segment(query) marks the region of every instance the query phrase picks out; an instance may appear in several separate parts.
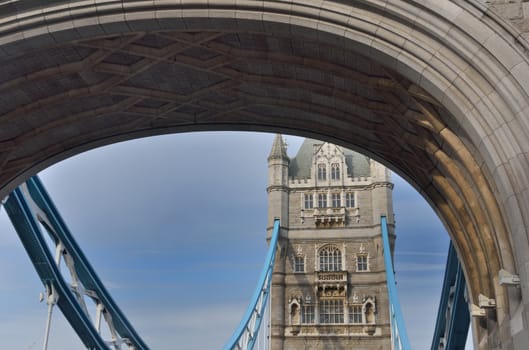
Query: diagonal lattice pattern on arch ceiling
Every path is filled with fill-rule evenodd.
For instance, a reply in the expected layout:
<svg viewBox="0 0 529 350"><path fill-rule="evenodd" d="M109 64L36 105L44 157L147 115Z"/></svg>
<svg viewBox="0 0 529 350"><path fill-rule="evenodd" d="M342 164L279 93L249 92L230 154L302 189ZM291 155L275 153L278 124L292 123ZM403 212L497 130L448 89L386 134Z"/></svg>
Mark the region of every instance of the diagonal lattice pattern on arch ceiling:
<svg viewBox="0 0 529 350"><path fill-rule="evenodd" d="M398 158L403 172L412 169L423 172L423 178L413 176L422 185L430 182L432 161L422 137L435 127L425 112L447 116L433 98L395 73L390 73L368 58L330 45L305 39L262 34L214 32L160 32L115 36L75 42L66 46L51 47L37 53L29 52L0 62L0 160L2 181L8 182L26 171L28 163L43 162L43 167L67 155L70 150L93 147L120 139L177 131L196 130L204 128L231 129L246 125L251 129L271 131L278 128L296 131L320 130L323 135L332 129L337 141L356 138L358 147L371 151L372 155L388 159Z"/></svg>
<svg viewBox="0 0 529 350"><path fill-rule="evenodd" d="M414 183L434 205L444 219L462 254L472 295L477 298L478 293L493 294L493 288L486 276L499 269L500 263L493 243L492 226L501 227L497 204L481 169L464 132L439 103L422 89L395 72L383 67L365 55L311 36L229 31L160 31L125 34L75 41L62 45L52 45L38 51L27 50L0 60L0 183L9 185L0 190L7 194L11 187L39 170L81 151L122 140L164 133L200 130L237 130L278 131L318 137L360 150L390 165Z"/></svg>

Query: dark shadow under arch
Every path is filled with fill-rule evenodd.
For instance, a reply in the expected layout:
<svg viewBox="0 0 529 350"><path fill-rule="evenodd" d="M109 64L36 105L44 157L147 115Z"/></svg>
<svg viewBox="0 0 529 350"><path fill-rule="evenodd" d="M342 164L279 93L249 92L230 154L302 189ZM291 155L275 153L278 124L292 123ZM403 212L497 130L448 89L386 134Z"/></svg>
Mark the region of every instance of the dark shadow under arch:
<svg viewBox="0 0 529 350"><path fill-rule="evenodd" d="M501 323L518 306L519 292L505 292L497 283L497 273L502 267L515 272L512 232L516 213L507 210L505 203L507 179L498 180L489 139L481 136L491 116L509 118L514 112L507 107L495 116L492 106L469 108L475 97L491 90L493 76L481 76L482 87L471 76L494 60L488 56L470 67L472 54L459 53L440 34L437 26L414 28L419 21L403 9L389 6L383 10L368 2L364 8L350 6L348 13L325 8L315 18L312 7L298 4L287 9L269 7L257 10L243 7L234 9L236 16L220 2L215 10L193 5L178 8L143 8L131 3L127 11L112 4L97 11L88 9L74 18L58 10L53 24L34 14L18 28L27 35L18 40L5 31L0 60L3 79L0 83L0 192L3 197L25 178L49 165L85 150L123 140L166 133L205 130L238 130L280 132L313 137L361 151L387 165L413 184L435 209L449 231L464 265L472 302L481 294L497 297L498 311L493 321ZM511 106L516 90L507 98L501 90L484 102L501 101L498 105ZM469 48L479 43L471 34L454 31L451 35L466 40ZM444 17L432 11L425 11L422 15L438 24L448 24ZM432 54L444 51L455 56L441 62ZM461 74L461 80L447 81L454 74ZM492 26L481 22L484 31L492 31ZM497 153L506 152L501 145L495 145Z"/></svg>

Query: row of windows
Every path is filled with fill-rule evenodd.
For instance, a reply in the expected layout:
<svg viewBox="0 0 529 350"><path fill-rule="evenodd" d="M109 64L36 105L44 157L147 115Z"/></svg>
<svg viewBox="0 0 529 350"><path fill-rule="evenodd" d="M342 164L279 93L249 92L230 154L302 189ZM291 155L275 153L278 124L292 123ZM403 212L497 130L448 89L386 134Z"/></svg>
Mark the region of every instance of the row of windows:
<svg viewBox="0 0 529 350"><path fill-rule="evenodd" d="M334 247L327 247L319 251L319 271L331 272L342 271L342 258L341 253L339 249ZM368 258L366 254L362 254L356 256L356 271L360 272L364 271L368 271ZM299 273L305 273L305 258L302 256L295 256L293 260L293 266L294 272Z"/></svg>
<svg viewBox="0 0 529 350"><path fill-rule="evenodd" d="M318 180L323 181L327 179L327 165L325 164L318 164L317 172L317 176ZM331 180L340 180L340 165L337 163L332 163L331 166L331 173L330 171Z"/></svg>
<svg viewBox="0 0 529 350"><path fill-rule="evenodd" d="M341 193L331 193L331 206L335 208L342 207L342 198ZM317 196L318 208L328 208L328 195L325 193L318 193ZM314 208L314 196L311 192L307 194L304 194L304 209L310 209ZM345 193L345 207L350 208L355 208L355 193Z"/></svg>
<svg viewBox="0 0 529 350"><path fill-rule="evenodd" d="M319 324L339 324L344 323L344 307L343 300L321 300L319 308L320 311L319 316ZM362 305L353 305L348 307L349 323L356 324L360 324L365 322L369 323L374 323L374 319L373 308L371 304L367 304L364 311ZM315 324L315 305L301 305L301 324ZM364 312L365 310L365 321L363 320Z"/></svg>

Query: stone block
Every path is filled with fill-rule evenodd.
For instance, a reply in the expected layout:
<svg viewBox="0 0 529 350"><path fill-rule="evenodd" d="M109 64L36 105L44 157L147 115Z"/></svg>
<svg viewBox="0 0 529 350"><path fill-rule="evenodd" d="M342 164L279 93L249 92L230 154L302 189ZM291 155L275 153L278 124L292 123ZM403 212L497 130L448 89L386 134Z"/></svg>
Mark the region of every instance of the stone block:
<svg viewBox="0 0 529 350"><path fill-rule="evenodd" d="M523 18L524 14L521 2L508 2L510 3L497 4L490 7L497 12L500 16L510 20L519 19Z"/></svg>
<svg viewBox="0 0 529 350"><path fill-rule="evenodd" d="M529 152L529 140L528 136L529 132L523 123L522 125L523 120L515 119L507 123L506 127L512 132L513 136L512 142L516 142L517 147L519 147L520 151L525 154ZM527 122L527 120L524 121Z"/></svg>
<svg viewBox="0 0 529 350"><path fill-rule="evenodd" d="M502 149L504 160L510 160L516 157L521 153L521 149L517 144L516 140L513 135L507 124L503 124L493 131L493 135L498 141L498 146Z"/></svg>
<svg viewBox="0 0 529 350"><path fill-rule="evenodd" d="M492 28L485 25L480 21L481 20L468 12L461 11L457 17L452 21L457 28L463 33L461 34L468 38L470 36L474 40L482 44L484 43L495 34ZM468 42L468 39L464 40Z"/></svg>
<svg viewBox="0 0 529 350"><path fill-rule="evenodd" d="M178 9L170 10L160 10L156 11L155 16L158 23L159 28L163 30L184 30L186 27L186 25L182 18L182 10Z"/></svg>
<svg viewBox="0 0 529 350"><path fill-rule="evenodd" d="M290 24L291 16L287 14L265 13L263 15L263 27L265 28L265 32L274 34L275 35L280 35L289 36L291 33L291 26Z"/></svg>
<svg viewBox="0 0 529 350"><path fill-rule="evenodd" d="M103 28L100 24L98 18L94 16L95 17L86 17L73 19L73 25L78 34L79 37L84 38L90 38L100 36L106 34Z"/></svg>
<svg viewBox="0 0 529 350"><path fill-rule="evenodd" d="M525 91L520 91L520 84L527 84L527 72L520 72L520 77L515 77L511 74L507 74L504 76L497 82L496 89L505 103L508 107L508 114L512 114L505 119L505 121L509 121L520 111L526 108L528 103L527 96Z"/></svg>
<svg viewBox="0 0 529 350"><path fill-rule="evenodd" d="M317 24L318 38L319 41L331 46L344 47L344 27L334 25L319 21Z"/></svg>
<svg viewBox="0 0 529 350"><path fill-rule="evenodd" d="M450 1L427 0L425 3L428 9L434 13L442 14L443 18L450 22L454 22L464 11L462 7L455 3Z"/></svg>
<svg viewBox="0 0 529 350"><path fill-rule="evenodd" d="M182 15L182 19L184 22L187 30L202 30L206 27L211 27L211 23L207 20L208 16L208 9L195 9L191 10L187 10L183 11Z"/></svg>
<svg viewBox="0 0 529 350"><path fill-rule="evenodd" d="M488 99L484 99L486 100L481 100L475 103L475 114L480 116L478 122L485 135L490 135L495 128L499 127L499 123L495 117L497 112L494 105L490 105Z"/></svg>
<svg viewBox="0 0 529 350"><path fill-rule="evenodd" d="M156 14L153 8L149 10L135 11L125 11L125 20L127 24L131 31L138 32L142 32L155 31L161 29L157 20L156 22Z"/></svg>
<svg viewBox="0 0 529 350"><path fill-rule="evenodd" d="M527 171L529 168L529 154L520 154L509 160L509 164L511 168L511 180L513 181L513 185L517 190L519 192L518 195L522 196L528 192L529 188L529 176L527 176ZM522 206L529 213L529 201L521 201Z"/></svg>
<svg viewBox="0 0 529 350"><path fill-rule="evenodd" d="M99 16L98 19L100 26L104 30L105 34L113 35L117 34L130 32L131 29L129 28L125 19L125 13L115 13L117 14L103 15Z"/></svg>
<svg viewBox="0 0 529 350"><path fill-rule="evenodd" d="M501 167L505 161L505 156L501 149L495 147L500 145L493 141L496 139L494 137L484 136L480 141L478 148L480 154L482 154L486 161L487 166L492 169L493 176L495 177L495 183L502 179L505 174L505 170ZM507 188L499 189L501 193L505 193L502 191L509 191L506 193L512 194L512 188Z"/></svg>

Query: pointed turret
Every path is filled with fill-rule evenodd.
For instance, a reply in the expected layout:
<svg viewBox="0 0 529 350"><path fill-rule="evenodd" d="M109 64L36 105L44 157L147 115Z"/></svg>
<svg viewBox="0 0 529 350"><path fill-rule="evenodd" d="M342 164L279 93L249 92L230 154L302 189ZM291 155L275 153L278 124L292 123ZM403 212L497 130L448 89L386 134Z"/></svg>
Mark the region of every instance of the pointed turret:
<svg viewBox="0 0 529 350"><path fill-rule="evenodd" d="M287 155L286 149L286 145L281 135L277 134L274 140L268 159L268 185L267 189L268 195L268 229L267 240L271 237L273 222L275 218L280 218L280 236L278 244L279 247L284 247L285 237L288 237L289 215L289 186L288 181L290 160ZM277 254L272 280L271 293L271 309L275 311L271 315L271 343L270 345L272 349L283 349L285 309L284 301L285 299L285 277L286 259L284 254Z"/></svg>
<svg viewBox="0 0 529 350"><path fill-rule="evenodd" d="M271 151L269 155L268 160L269 161L272 159L287 159L288 161L288 157L286 151L286 145L283 139L281 134L276 134L272 147Z"/></svg>
<svg viewBox="0 0 529 350"><path fill-rule="evenodd" d="M281 221L281 226L283 227L288 224L288 174L290 161L287 155L285 142L283 140L282 135L277 134L274 140L268 159L268 163L269 175L267 192L268 190L269 212L269 227L271 228L273 224L273 220L278 217Z"/></svg>

